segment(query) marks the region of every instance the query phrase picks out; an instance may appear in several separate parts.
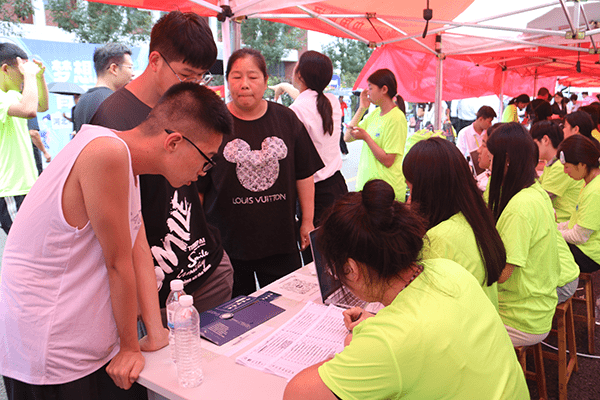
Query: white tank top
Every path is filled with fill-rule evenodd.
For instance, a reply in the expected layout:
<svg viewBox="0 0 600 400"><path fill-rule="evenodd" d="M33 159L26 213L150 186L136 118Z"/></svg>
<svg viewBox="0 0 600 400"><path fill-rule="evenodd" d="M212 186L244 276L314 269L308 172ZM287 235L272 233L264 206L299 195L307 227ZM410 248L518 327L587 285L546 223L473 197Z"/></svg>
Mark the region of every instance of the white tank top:
<svg viewBox="0 0 600 400"><path fill-rule="evenodd" d="M111 306L108 275L101 247L89 222L81 230L70 226L64 218L61 202L64 185L76 159L87 144L98 137L112 137L125 143L108 129L86 125L49 165L31 189L17 215L6 244L2 264L2 278L0 288L0 374L31 384L59 384L73 381L96 371L110 360L119 350L117 329ZM133 244L142 222L139 189L131 165L130 153L129 171L130 175L129 195L131 240Z"/></svg>

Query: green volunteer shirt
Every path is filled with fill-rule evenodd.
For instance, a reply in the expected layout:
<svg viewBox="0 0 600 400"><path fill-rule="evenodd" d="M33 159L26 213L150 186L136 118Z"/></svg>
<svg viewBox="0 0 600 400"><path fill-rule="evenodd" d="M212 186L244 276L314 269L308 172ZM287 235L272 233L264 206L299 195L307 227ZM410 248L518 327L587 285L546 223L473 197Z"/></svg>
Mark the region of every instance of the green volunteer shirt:
<svg viewBox="0 0 600 400"><path fill-rule="evenodd" d="M366 142L363 145L361 152L357 174L356 191L360 191L366 182L373 179L382 179L391 185L395 192L397 201L405 201L406 193L406 185L402 170L402 163L407 133L407 124L406 119L401 110L395 107L383 116L381 116L381 109L378 107L366 116L359 124L360 127L366 130L378 146L382 148L388 154L396 154L395 160L390 169L386 167L376 159Z"/></svg>
<svg viewBox="0 0 600 400"><path fill-rule="evenodd" d="M0 163L0 197L16 196L27 194L36 180L38 175L33 154L32 144L27 125L27 120L22 118L14 117L8 115L8 110L11 105L19 102L22 98L22 94L16 91L11 90L7 92L0 91L0 157L2 161Z"/></svg>
<svg viewBox="0 0 600 400"><path fill-rule="evenodd" d="M575 261L572 253L562 235L556 228L557 243L558 247L558 254L560 266L560 273L557 287L562 287L578 278L580 274L580 270L579 267Z"/></svg>
<svg viewBox="0 0 600 400"><path fill-rule="evenodd" d="M583 186L583 181L577 181L568 176L564 171L563 165L555 158L546 165L540 178L540 182L544 190L557 196L552 200L552 204L556 213L557 222L561 222L568 221L575 209L580 191Z"/></svg>
<svg viewBox="0 0 600 400"><path fill-rule="evenodd" d="M543 334L549 331L557 302L556 288L558 287L560 268L555 230L557 230L551 202L547 194L537 181L533 185L518 192L508 203L497 222L497 228L504 243L507 255L507 263L516 266L510 278L506 282L498 284L499 311L504 323L513 328L529 334Z"/></svg>
<svg viewBox="0 0 600 400"><path fill-rule="evenodd" d="M600 178L595 177L590 183L584 186L579 195L577 204L574 212L569 221L568 228L572 229L575 224L594 231L587 242L577 246L581 251L595 262L600 264Z"/></svg>
<svg viewBox="0 0 600 400"><path fill-rule="evenodd" d="M352 341L343 351L318 368L319 376L329 388L342 399L393 399L414 400L441 399L464 400L481 399L529 399L528 389L509 337L498 314L481 289L475 278L462 267L448 259L423 260L424 270L408 287L401 291L390 305L379 311L377 315L362 322L354 328Z"/></svg>
<svg viewBox="0 0 600 400"><path fill-rule="evenodd" d="M519 122L518 111L516 104L510 104L505 108L503 113L501 122L503 123L512 122Z"/></svg>
<svg viewBox="0 0 600 400"><path fill-rule="evenodd" d="M476 239L473 230L463 214L460 212L451 217L428 230L422 254L422 259L428 259L443 258L452 260L462 266L474 276L497 311L498 309L498 295L497 282L489 286L486 283L486 270L483 258L480 254Z"/></svg>

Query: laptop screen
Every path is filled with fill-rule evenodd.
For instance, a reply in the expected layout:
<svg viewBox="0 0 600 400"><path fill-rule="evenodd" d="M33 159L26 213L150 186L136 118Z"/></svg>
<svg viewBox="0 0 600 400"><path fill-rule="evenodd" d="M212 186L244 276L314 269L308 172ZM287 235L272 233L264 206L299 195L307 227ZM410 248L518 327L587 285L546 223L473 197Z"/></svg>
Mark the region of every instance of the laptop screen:
<svg viewBox="0 0 600 400"><path fill-rule="evenodd" d="M342 286L340 281L335 278L329 271L329 269L325 264L321 255L316 246L316 235L319 228L317 228L310 232L309 235L312 253L319 285L323 302L337 290Z"/></svg>

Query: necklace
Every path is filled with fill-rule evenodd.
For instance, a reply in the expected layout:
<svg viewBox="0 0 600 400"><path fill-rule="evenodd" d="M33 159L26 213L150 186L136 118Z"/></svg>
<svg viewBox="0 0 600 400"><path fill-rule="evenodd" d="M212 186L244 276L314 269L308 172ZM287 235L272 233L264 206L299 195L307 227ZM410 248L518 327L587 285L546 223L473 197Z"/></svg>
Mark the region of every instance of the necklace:
<svg viewBox="0 0 600 400"><path fill-rule="evenodd" d="M412 268L414 272L409 280L401 290L402 291L403 290L413 282L420 274L423 270L423 267L420 265L416 264L416 268Z"/></svg>

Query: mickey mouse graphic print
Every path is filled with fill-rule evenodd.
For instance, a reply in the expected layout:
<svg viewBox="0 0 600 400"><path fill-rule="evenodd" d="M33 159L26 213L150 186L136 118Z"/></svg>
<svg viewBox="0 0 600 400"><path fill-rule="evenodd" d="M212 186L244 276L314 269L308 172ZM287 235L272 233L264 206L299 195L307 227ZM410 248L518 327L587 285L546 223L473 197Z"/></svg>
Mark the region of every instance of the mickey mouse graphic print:
<svg viewBox="0 0 600 400"><path fill-rule="evenodd" d="M215 159L217 165L206 177L200 177L198 182L199 190L204 193L204 201L208 222L219 228L225 249L232 259L255 260L279 254L298 252L295 215L296 211L296 181L308 178L324 166L305 128L293 111L281 105L269 101L266 113L258 119L249 121L234 117L234 135L223 137L223 142Z"/></svg>

